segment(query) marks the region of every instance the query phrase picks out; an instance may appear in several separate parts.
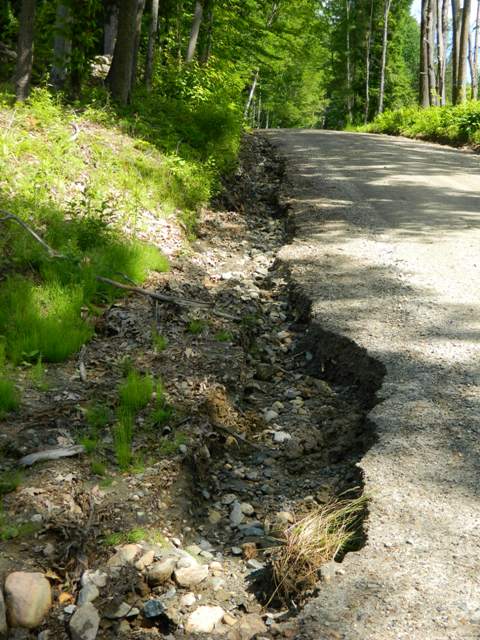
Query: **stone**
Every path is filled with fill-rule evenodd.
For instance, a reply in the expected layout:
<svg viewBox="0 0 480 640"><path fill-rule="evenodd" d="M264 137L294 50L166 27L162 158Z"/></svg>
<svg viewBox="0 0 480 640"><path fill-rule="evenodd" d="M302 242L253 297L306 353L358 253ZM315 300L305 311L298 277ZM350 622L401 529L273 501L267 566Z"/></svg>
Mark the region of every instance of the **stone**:
<svg viewBox="0 0 480 640"><path fill-rule="evenodd" d="M186 552L194 556L195 556L199 555L202 550L202 549L199 545L193 544L188 546L185 549Z"/></svg>
<svg viewBox="0 0 480 640"><path fill-rule="evenodd" d="M210 510L208 515L208 519L210 523L214 525L219 523L222 519L222 515L219 511L215 510Z"/></svg>
<svg viewBox="0 0 480 640"><path fill-rule="evenodd" d="M129 564L134 564L135 559L139 556L143 549L137 544L129 544L122 547L109 559L107 563L109 567L120 567L125 566Z"/></svg>
<svg viewBox="0 0 480 640"><path fill-rule="evenodd" d="M206 560L209 561L214 559L214 555L209 551L201 551L200 556Z"/></svg>
<svg viewBox="0 0 480 640"><path fill-rule="evenodd" d="M250 640L258 635L266 632L267 628L260 615L256 614L250 614L243 617L227 635L227 640Z"/></svg>
<svg viewBox="0 0 480 640"><path fill-rule="evenodd" d="M238 526L240 524L244 521L245 517L242 511L241 504L237 502L234 502L232 508L230 515L230 521L234 526Z"/></svg>
<svg viewBox="0 0 480 640"><path fill-rule="evenodd" d="M86 603L77 609L70 620L69 625L71 640L94 640L96 639L100 622L100 615L92 603Z"/></svg>
<svg viewBox="0 0 480 640"><path fill-rule="evenodd" d="M276 411L272 410L269 410L265 412L264 417L265 421L267 424L274 421L275 420L279 417L279 415Z"/></svg>
<svg viewBox="0 0 480 640"><path fill-rule="evenodd" d="M180 602L180 606L188 608L192 606L196 603L196 597L194 593L190 592L181 597Z"/></svg>
<svg viewBox="0 0 480 640"><path fill-rule="evenodd" d="M105 587L107 583L108 577L107 573L105 573L99 570L94 571L90 570L86 570L82 575L81 582L82 586L86 586L88 584L92 584L99 588Z"/></svg>
<svg viewBox="0 0 480 640"><path fill-rule="evenodd" d="M263 528L262 527L253 525L253 526L244 527L242 530L242 535L245 537L260 537L264 536L265 533Z"/></svg>
<svg viewBox="0 0 480 640"><path fill-rule="evenodd" d="M209 564L211 571L218 571L222 572L223 570L223 565L218 561L214 561Z"/></svg>
<svg viewBox="0 0 480 640"><path fill-rule="evenodd" d="M235 547L231 547L231 551L233 555L238 556L242 555L242 550L240 547L234 546Z"/></svg>
<svg viewBox="0 0 480 640"><path fill-rule="evenodd" d="M176 568L180 569L189 567L196 566L198 565L198 561L193 557L189 555L185 555L178 559L176 563Z"/></svg>
<svg viewBox="0 0 480 640"><path fill-rule="evenodd" d="M212 590L215 592L221 589L222 589L225 584L225 580L223 578L219 577L213 577L210 582Z"/></svg>
<svg viewBox="0 0 480 640"><path fill-rule="evenodd" d="M153 619L159 617L165 613L165 607L161 601L157 599L151 599L144 603L143 614L146 619Z"/></svg>
<svg viewBox="0 0 480 640"><path fill-rule="evenodd" d="M180 569L175 570L174 576L176 581L180 586L188 588L199 584L208 577L208 566L204 565L199 565Z"/></svg>
<svg viewBox="0 0 480 640"><path fill-rule="evenodd" d="M241 511L244 515L249 516L250 516L254 515L255 511L254 507L249 503L241 503L240 505Z"/></svg>
<svg viewBox="0 0 480 640"><path fill-rule="evenodd" d="M225 624L231 627L237 624L237 620L234 616L227 612L228 613L225 613L222 620L224 624Z"/></svg>
<svg viewBox="0 0 480 640"><path fill-rule="evenodd" d="M276 431L273 435L273 441L278 444L282 444L288 441L292 438L291 434L288 433L283 431Z"/></svg>
<svg viewBox="0 0 480 640"><path fill-rule="evenodd" d="M39 626L52 605L51 585L42 573L13 572L9 574L5 582L5 590L7 614L10 626L15 627L23 627L28 629L32 629Z"/></svg>
<svg viewBox="0 0 480 640"><path fill-rule="evenodd" d="M135 568L140 571L142 571L153 563L155 558L155 551L152 549L147 552L141 556L139 560L135 564Z"/></svg>
<svg viewBox="0 0 480 640"><path fill-rule="evenodd" d="M67 615L73 615L75 612L77 608L77 605L73 604L69 604L71 605L67 605L63 610L63 612Z"/></svg>
<svg viewBox="0 0 480 640"><path fill-rule="evenodd" d="M235 494L231 493L229 494L225 494L222 498L221 502L223 502L221 503L228 506L236 501L237 501L237 497Z"/></svg>
<svg viewBox="0 0 480 640"><path fill-rule="evenodd" d="M8 629L7 624L6 611L6 607L2 589L0 587L0 637L5 634L6 634Z"/></svg>
<svg viewBox="0 0 480 640"><path fill-rule="evenodd" d="M115 620L123 618L130 618L138 616L140 612L138 608L131 605L126 602L122 602L119 604L114 604L103 614L106 618L111 620Z"/></svg>
<svg viewBox="0 0 480 640"><path fill-rule="evenodd" d="M187 633L211 633L216 625L221 621L225 613L221 607L217 606L199 606L189 617L186 624L186 629Z"/></svg>
<svg viewBox="0 0 480 640"><path fill-rule="evenodd" d="M78 596L77 603L78 606L81 606L89 602L93 602L98 598L100 594L99 590L97 586L93 584L88 584L81 588Z"/></svg>
<svg viewBox="0 0 480 640"><path fill-rule="evenodd" d="M287 526L287 525L292 524L295 522L294 516L289 512L286 511L276 512L275 519L276 523Z"/></svg>
<svg viewBox="0 0 480 640"><path fill-rule="evenodd" d="M247 567L254 570L260 570L264 568L264 564L253 558L252 558L247 561Z"/></svg>
<svg viewBox="0 0 480 640"><path fill-rule="evenodd" d="M148 568L147 579L150 586L158 586L170 579L175 569L177 562L177 558L173 557L166 557L164 559L154 563Z"/></svg>

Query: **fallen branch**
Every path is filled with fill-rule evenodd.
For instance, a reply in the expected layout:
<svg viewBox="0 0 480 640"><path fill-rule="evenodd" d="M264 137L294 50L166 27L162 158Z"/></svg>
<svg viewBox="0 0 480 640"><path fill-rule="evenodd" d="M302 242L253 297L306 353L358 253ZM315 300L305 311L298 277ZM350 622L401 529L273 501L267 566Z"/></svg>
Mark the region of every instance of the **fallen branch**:
<svg viewBox="0 0 480 640"><path fill-rule="evenodd" d="M4 215L0 218L0 222L6 222L10 220L14 221L26 231L46 250L50 257L54 258L63 259L68 259L66 256L58 252L48 245L33 229L17 216L12 213L2 209L0 209L0 214Z"/></svg>
<svg viewBox="0 0 480 640"><path fill-rule="evenodd" d="M216 316L238 322L239 318L223 312L217 311L208 304L182 298L173 297L158 293L154 291L140 288L134 284L128 285L119 282L102 276L97 275L96 280L124 290L132 292L163 302L173 303L181 306L194 307L208 309ZM0 209L0 213L4 217L0 217L0 223L11 220L17 223L39 243L47 252L51 258L68 260L72 259L58 252L48 245L35 230L13 213ZM125 274L119 274L127 280L132 282Z"/></svg>

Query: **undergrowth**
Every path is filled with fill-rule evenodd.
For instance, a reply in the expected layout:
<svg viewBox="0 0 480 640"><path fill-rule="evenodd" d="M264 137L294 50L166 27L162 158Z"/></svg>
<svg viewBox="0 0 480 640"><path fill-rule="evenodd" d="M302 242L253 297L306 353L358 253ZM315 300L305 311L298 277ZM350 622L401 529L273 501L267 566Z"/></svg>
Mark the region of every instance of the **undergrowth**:
<svg viewBox="0 0 480 640"><path fill-rule="evenodd" d="M362 131L403 136L453 144L465 144L480 145L480 101L470 101L460 105L450 105L442 107L431 107L424 109L417 107L408 107L393 111L388 111L376 117L373 122L358 129Z"/></svg>

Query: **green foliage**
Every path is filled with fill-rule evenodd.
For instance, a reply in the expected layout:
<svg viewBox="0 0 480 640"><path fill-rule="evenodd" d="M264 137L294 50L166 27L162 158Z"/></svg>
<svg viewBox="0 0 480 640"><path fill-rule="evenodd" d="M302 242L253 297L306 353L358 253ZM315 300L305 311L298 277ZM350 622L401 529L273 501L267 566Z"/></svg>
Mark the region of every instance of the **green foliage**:
<svg viewBox="0 0 480 640"><path fill-rule="evenodd" d="M105 536L103 541L106 546L116 546L128 543L134 544L143 541L167 547L171 545L162 533L156 529L151 529L136 528L126 531L114 532Z"/></svg>
<svg viewBox="0 0 480 640"><path fill-rule="evenodd" d="M193 335L198 335L202 333L206 328L208 324L205 320L199 319L191 319L187 325L187 332Z"/></svg>
<svg viewBox="0 0 480 640"><path fill-rule="evenodd" d="M144 408L151 400L154 389L154 382L152 376L148 375L143 376L135 371L131 371L119 388L119 394L121 406L125 411L132 413Z"/></svg>
<svg viewBox="0 0 480 640"><path fill-rule="evenodd" d="M167 456L173 455L178 452L180 445L184 445L188 443L188 437L185 433L181 432L174 433L173 439L164 438L161 442L159 447L159 451L160 455Z"/></svg>
<svg viewBox="0 0 480 640"><path fill-rule="evenodd" d="M163 335L158 333L155 328L152 332L152 340L156 353L160 353L166 349L168 345L168 341L167 337Z"/></svg>
<svg viewBox="0 0 480 640"><path fill-rule="evenodd" d="M6 494L12 492L20 485L23 480L23 474L19 471L11 471L0 474L0 495Z"/></svg>
<svg viewBox="0 0 480 640"><path fill-rule="evenodd" d="M134 423L134 416L128 411L122 408L119 411L118 420L113 432L115 453L118 465L123 470L127 470L130 466L133 460L133 453L132 446Z"/></svg>
<svg viewBox="0 0 480 640"><path fill-rule="evenodd" d="M107 426L111 420L112 417L110 408L107 405L98 403L91 403L87 408L85 414L85 419L88 425L92 430L97 431Z"/></svg>
<svg viewBox="0 0 480 640"><path fill-rule="evenodd" d="M480 144L480 102L471 101L461 105L440 107L432 107L424 109L418 108L409 108L386 112L377 118L369 125L362 129L371 132L395 135L402 135L413 138L419 138L453 144Z"/></svg>
<svg viewBox="0 0 480 640"><path fill-rule="evenodd" d="M14 382L4 375L0 369L0 417L5 413L12 411L18 408L20 401L20 394L15 385Z"/></svg>
<svg viewBox="0 0 480 640"><path fill-rule="evenodd" d="M232 342L234 338L233 334L231 332L222 330L222 331L217 332L215 335L215 339L219 342Z"/></svg>
<svg viewBox="0 0 480 640"><path fill-rule="evenodd" d="M102 477L106 475L106 471L107 471L105 464L98 460L92 460L90 464L91 466L91 470L92 474Z"/></svg>
<svg viewBox="0 0 480 640"><path fill-rule="evenodd" d="M31 379L33 383L36 388L42 391L48 391L49 385L46 379L46 371L43 365L42 357L40 356L35 364L31 367L30 374Z"/></svg>

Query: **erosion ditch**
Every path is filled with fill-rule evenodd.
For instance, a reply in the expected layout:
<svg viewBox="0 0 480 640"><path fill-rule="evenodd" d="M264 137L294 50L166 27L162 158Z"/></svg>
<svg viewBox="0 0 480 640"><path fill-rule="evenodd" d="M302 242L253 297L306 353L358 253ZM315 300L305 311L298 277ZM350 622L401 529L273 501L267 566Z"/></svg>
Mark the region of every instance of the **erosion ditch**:
<svg viewBox="0 0 480 640"><path fill-rule="evenodd" d="M279 199L285 164L261 136L246 136L237 173L227 181L213 209L203 211L198 237L190 251L173 257L171 273L154 276L149 287L169 295L200 302L204 306L188 310L131 296L107 308L97 326L97 333L76 361L50 367L44 388L30 384L25 371L26 404L18 415L11 415L2 424L1 471L16 471L19 457L36 450L85 442L85 433L95 444L78 457L38 463L25 471L17 487L4 496L1 532L4 548L0 569L3 580L14 571L44 573L53 598L30 630L10 628L6 637L48 639L225 637L229 640L296 636L296 616L306 602L334 576L345 552L361 550L366 534L367 505L362 500L363 480L356 464L375 439L374 427L366 419L385 371L354 343L311 322L309 302L292 284L287 266L278 262L276 253L287 240L294 224ZM275 580L274 564L286 532L313 512L329 518L331 499L357 501L357 510L347 523L340 553L313 572L308 565L303 580L295 581L291 590L279 589L287 581ZM131 467L120 471L116 458L114 417L92 431L87 420L93 404L114 416L119 385L131 368L161 380L166 402L155 414L155 398L135 416ZM5 587L8 613L12 623L12 589Z"/></svg>

